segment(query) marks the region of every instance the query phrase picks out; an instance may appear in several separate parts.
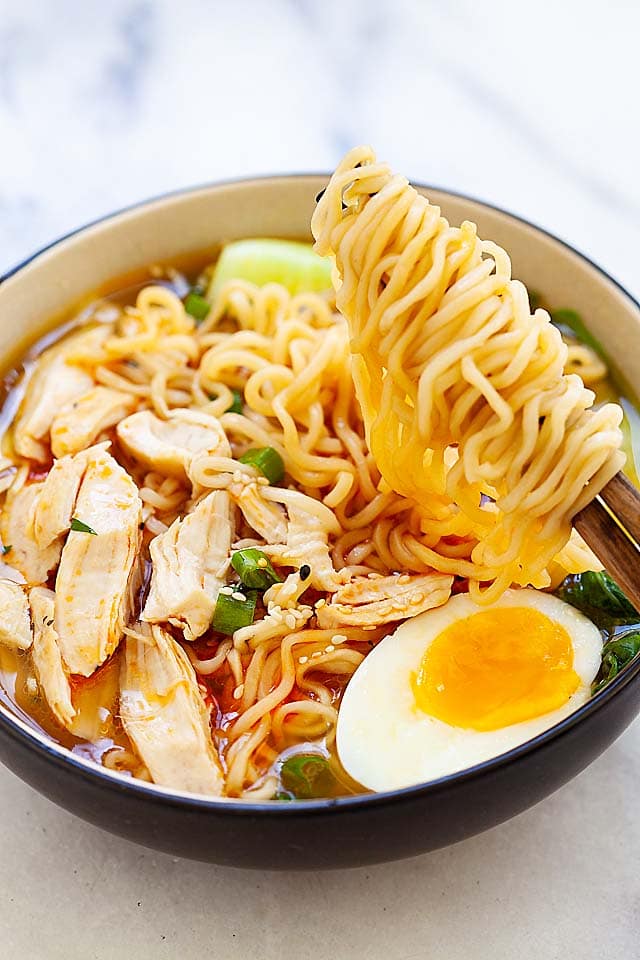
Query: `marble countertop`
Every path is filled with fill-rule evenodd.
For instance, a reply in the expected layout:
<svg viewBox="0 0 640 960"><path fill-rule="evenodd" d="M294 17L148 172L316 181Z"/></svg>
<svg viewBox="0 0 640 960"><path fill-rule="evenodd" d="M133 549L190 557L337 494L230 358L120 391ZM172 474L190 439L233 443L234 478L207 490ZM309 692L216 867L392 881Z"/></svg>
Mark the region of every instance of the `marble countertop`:
<svg viewBox="0 0 640 960"><path fill-rule="evenodd" d="M519 213L574 244L640 296L640 127L638 121L640 6L630 0L566 0L552 5L499 0L444 2L305 0L237 0L233 5L195 0L86 0L82 3L0 0L0 272L58 235L128 203L181 186L256 173L329 169L350 145L368 141L397 168L418 180L465 192ZM430 958L630 960L636 950L640 896L640 830L635 791L640 781L640 726L637 722L601 759L552 798L509 823L455 847L400 864L329 874L275 875L248 873L174 860L107 836L49 804L5 771L0 769L0 923L3 957L72 960L154 957L279 958L402 960Z"/></svg>

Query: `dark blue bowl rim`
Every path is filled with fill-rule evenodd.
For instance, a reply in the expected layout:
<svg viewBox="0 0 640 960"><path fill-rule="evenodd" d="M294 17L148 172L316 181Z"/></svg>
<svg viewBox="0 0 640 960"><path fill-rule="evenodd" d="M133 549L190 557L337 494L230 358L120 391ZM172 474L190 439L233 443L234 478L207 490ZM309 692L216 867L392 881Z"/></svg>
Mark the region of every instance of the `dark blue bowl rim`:
<svg viewBox="0 0 640 960"><path fill-rule="evenodd" d="M584 719L600 711L626 686L636 681L640 673L640 656L637 656L602 690L562 721L528 741L502 754L466 769L431 781L394 790L336 798L280 803L272 801L257 802L230 798L209 798L176 792L112 773L93 762L77 756L19 720L0 701L0 724L10 736L38 752L46 759L119 793L136 794L139 798L177 808L237 815L298 816L317 812L354 813L362 807L385 806L403 799L417 799L438 793L460 783L470 782L502 768L568 734ZM164 201L212 189L264 181L329 179L328 172L283 173L227 179L169 191L126 206L86 223L45 245L6 271L0 278L0 286L45 253L90 228L129 212ZM498 206L469 195L412 180L413 185L424 191L434 190L463 201L472 202L528 227L557 243L578 257L619 290L640 313L640 304L619 282L585 254L539 225Z"/></svg>

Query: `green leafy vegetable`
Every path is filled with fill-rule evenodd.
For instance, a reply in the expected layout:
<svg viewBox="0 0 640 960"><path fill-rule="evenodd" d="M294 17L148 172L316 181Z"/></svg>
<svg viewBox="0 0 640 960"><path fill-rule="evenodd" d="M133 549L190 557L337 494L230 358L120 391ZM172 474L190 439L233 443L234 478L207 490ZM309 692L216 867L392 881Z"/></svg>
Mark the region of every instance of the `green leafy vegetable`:
<svg viewBox="0 0 640 960"><path fill-rule="evenodd" d="M92 535L97 535L97 532L87 524L77 518L73 517L71 521L70 528L73 531L86 533Z"/></svg>
<svg viewBox="0 0 640 960"><path fill-rule="evenodd" d="M584 573L568 576L556 591L556 595L581 611L602 629L610 628L614 624L636 623L640 622L640 615L610 576L605 572L588 571Z"/></svg>
<svg viewBox="0 0 640 960"><path fill-rule="evenodd" d="M202 322L207 316L211 308L211 304L198 292L192 289L187 295L184 300L185 311L193 317L198 322Z"/></svg>
<svg viewBox="0 0 640 960"><path fill-rule="evenodd" d="M632 660L640 651L640 632L635 631L614 637L604 645L601 668L593 685L593 694L603 688L619 673L623 666Z"/></svg>
<svg viewBox="0 0 640 960"><path fill-rule="evenodd" d="M217 262L213 275L210 297L214 300L222 284L232 279L240 279L262 286L270 282L278 283L286 287L292 295L304 292L319 292L331 288L331 263L329 259L318 256L310 244L277 239L261 238L233 242L225 246Z"/></svg>
<svg viewBox="0 0 640 960"><path fill-rule="evenodd" d="M542 300L541 296L537 291L529 290L529 297L530 309L532 313L542 305Z"/></svg>
<svg viewBox="0 0 640 960"><path fill-rule="evenodd" d="M231 564L234 570L238 573L243 584L248 587L259 590L266 590L275 583L282 582L266 555L260 550L256 548L247 548L234 552L231 558Z"/></svg>
<svg viewBox="0 0 640 960"><path fill-rule="evenodd" d="M218 596L212 620L212 628L216 631L230 636L237 630L252 624L254 619L256 602L256 592L252 591L229 593L221 591Z"/></svg>
<svg viewBox="0 0 640 960"><path fill-rule="evenodd" d="M283 790L293 799L308 799L334 796L336 781L327 759L319 754L310 753L308 754L298 754L288 757L283 763L280 770L280 779Z"/></svg>
<svg viewBox="0 0 640 960"><path fill-rule="evenodd" d="M602 357L606 357L604 351L598 340L592 336L584 324L581 317L576 311L568 309L561 309L551 312L551 321L564 333L573 336L591 348Z"/></svg>
<svg viewBox="0 0 640 960"><path fill-rule="evenodd" d="M244 401L243 396L241 391L237 390L232 391L233 396L233 400L231 404L226 411L227 412L242 414L243 410Z"/></svg>
<svg viewBox="0 0 640 960"><path fill-rule="evenodd" d="M284 478L284 463L279 453L273 447L265 447L263 448L253 448L245 452L238 460L242 463L254 466L264 474L272 485L278 483Z"/></svg>
<svg viewBox="0 0 640 960"><path fill-rule="evenodd" d="M2 555L5 556L12 550L12 545L6 545L2 547Z"/></svg>

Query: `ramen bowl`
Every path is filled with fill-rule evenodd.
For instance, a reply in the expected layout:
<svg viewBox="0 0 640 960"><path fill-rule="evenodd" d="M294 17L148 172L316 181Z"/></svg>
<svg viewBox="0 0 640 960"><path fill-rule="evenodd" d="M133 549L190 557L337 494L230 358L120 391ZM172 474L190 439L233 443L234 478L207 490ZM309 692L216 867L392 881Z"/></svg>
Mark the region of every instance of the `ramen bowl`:
<svg viewBox="0 0 640 960"><path fill-rule="evenodd" d="M57 804L97 826L144 845L176 855L237 867L303 869L346 867L403 858L447 845L496 825L540 801L577 774L614 741L640 710L640 658L636 658L604 689L561 723L506 753L464 771L424 784L388 792L286 803L207 798L174 791L126 777L67 750L41 732L5 698L0 698L0 759L22 779ZM0 355L6 369L70 307L111 281L156 262L167 262L238 238L262 236L309 239L309 224L316 194L327 184L325 174L265 178L207 186L160 198L115 214L75 232L40 251L6 275L0 283ZM469 198L436 189L421 188L452 222L476 221L481 236L490 237L510 251L514 275L542 294L550 308L571 306L584 315L593 334L603 344L618 375L631 384L640 379L640 307L616 282L575 250L540 229L508 213Z"/></svg>

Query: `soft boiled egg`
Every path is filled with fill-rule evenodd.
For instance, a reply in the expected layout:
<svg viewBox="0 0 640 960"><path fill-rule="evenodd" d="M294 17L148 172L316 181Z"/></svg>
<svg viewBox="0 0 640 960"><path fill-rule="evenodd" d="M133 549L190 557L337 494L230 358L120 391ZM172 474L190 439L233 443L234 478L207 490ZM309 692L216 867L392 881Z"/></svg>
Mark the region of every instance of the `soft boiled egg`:
<svg viewBox="0 0 640 960"><path fill-rule="evenodd" d="M586 702L601 661L602 639L598 628L573 607L550 595L532 589L509 590L494 604L480 607L466 594L454 596L447 603L404 622L393 634L386 637L364 660L349 683L340 706L337 730L337 746L340 759L347 772L364 786L377 791L401 788L462 770L512 749L552 726Z"/></svg>

